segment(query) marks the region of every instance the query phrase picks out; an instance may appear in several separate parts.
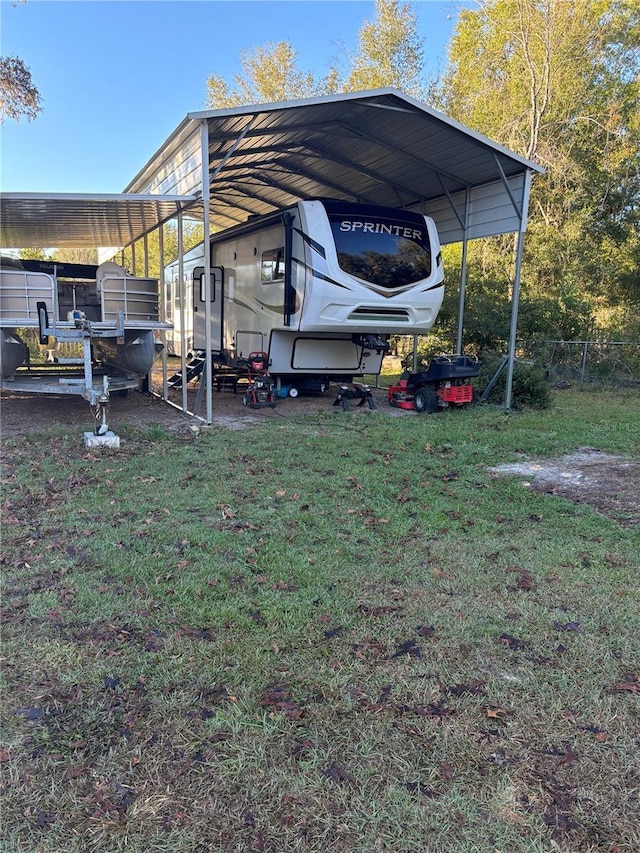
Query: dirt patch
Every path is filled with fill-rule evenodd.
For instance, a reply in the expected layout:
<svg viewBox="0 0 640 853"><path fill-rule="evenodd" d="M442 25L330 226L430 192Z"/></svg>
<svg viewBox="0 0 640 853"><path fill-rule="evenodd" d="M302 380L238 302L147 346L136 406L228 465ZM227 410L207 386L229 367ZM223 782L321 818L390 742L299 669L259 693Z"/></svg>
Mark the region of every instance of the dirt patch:
<svg viewBox="0 0 640 853"><path fill-rule="evenodd" d="M67 428L81 436L82 432L93 429L94 422L90 406L79 395L51 396L28 394L13 394L4 390L0 398L0 431L3 438L46 432L53 428ZM108 412L109 427L116 432L125 424L143 430L157 425L169 432L191 435L203 422L174 407L182 405L182 391L170 390L170 398L175 406L170 405L155 395L131 391L125 396L111 395ZM337 385L321 395L300 396L294 399L286 398L277 400L275 408L250 409L242 405L242 395L226 391L213 393L213 423L231 429L241 429L264 418L294 417L305 414L342 412L342 406L333 407L339 390ZM385 389L372 389L374 402L378 410L389 416L420 416L413 412L392 408L388 403ZM197 402L197 387L188 388L188 407L194 412ZM349 406L352 411L368 410L368 405L358 409L358 400L349 400ZM201 415L206 415L206 401L203 400L199 410Z"/></svg>
<svg viewBox="0 0 640 853"><path fill-rule="evenodd" d="M81 439L83 431L93 430L94 422L92 411L88 403L78 395L62 395L12 394L3 390L0 400L0 428L3 439L46 432L53 429L67 429L71 432L77 432ZM147 429L155 424L174 431L188 430L193 419L167 405L152 395L131 391L124 397L112 394L108 409L109 426L117 432L120 425L126 424L141 429Z"/></svg>
<svg viewBox="0 0 640 853"><path fill-rule="evenodd" d="M637 526L640 519L640 462L588 448L579 448L576 452L557 459L527 461L501 466L491 469L495 474L520 474L525 477L524 486L538 492L561 496L574 502L587 504L600 513L619 522L622 526L629 527Z"/></svg>

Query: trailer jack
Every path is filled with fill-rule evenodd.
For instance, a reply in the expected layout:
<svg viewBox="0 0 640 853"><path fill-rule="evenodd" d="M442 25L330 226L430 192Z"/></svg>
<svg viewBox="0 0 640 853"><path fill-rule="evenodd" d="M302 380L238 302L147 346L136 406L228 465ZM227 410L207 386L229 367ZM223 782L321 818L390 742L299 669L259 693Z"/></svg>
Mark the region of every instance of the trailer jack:
<svg viewBox="0 0 640 853"><path fill-rule="evenodd" d="M377 410L370 386L366 385L342 385L337 397L332 406L337 406L341 404L344 411L350 411L348 401L356 399L359 400L358 407L362 407L366 402L371 410Z"/></svg>
<svg viewBox="0 0 640 853"><path fill-rule="evenodd" d="M107 421L107 412L109 399L108 381L106 375L103 379L103 388L102 392L96 396L92 404L92 408L94 416L94 434L97 436L103 436L107 433L109 429Z"/></svg>

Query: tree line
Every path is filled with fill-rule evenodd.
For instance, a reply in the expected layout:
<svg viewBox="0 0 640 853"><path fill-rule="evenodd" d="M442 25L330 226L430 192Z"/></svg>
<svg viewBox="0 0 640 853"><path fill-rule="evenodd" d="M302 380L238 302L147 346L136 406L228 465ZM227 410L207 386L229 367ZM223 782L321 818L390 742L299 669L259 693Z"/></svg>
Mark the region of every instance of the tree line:
<svg viewBox="0 0 640 853"><path fill-rule="evenodd" d="M424 59L428 45L419 34L419 6L392 0L376 0L372 19L363 21L354 53L345 53L344 70L331 64L321 76L302 68L295 46L284 40L246 50L240 57L241 70L231 78L214 71L205 83L208 106L212 109L392 86L410 94L519 154L542 165L546 172L533 180L522 280L519 330L522 337L568 339L602 336L640 340L640 322L636 316L640 295L640 7L630 0L483 0L460 12L449 46L447 66L434 80L426 77ZM507 236L471 242L469 252L465 339L478 348L497 346L508 336L510 282L513 275L513 237ZM14 57L0 60L1 116L34 118L41 106L38 90ZM459 245L445 247L449 285L438 325L443 344L455 340Z"/></svg>

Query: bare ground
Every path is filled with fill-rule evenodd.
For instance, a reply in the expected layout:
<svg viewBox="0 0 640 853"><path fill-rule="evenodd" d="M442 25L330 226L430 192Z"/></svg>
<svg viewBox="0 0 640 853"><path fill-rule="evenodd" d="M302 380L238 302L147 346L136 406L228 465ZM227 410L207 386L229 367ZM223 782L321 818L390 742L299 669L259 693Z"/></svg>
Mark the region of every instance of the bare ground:
<svg viewBox="0 0 640 853"><path fill-rule="evenodd" d="M535 460L524 459L519 463L494 469L495 475L522 475L524 487L566 498L576 503L587 503L600 513L627 527L637 526L640 518L640 462L630 459L599 452L591 448L580 448L575 452L562 458ZM0 433L3 440L63 428L82 434L93 429L93 416L87 403L78 396L43 397L38 395L4 393L0 397ZM213 393L213 423L231 429L242 429L252 423L267 418L288 418L321 412L339 414L343 412L342 405L335 405L338 390L337 386L322 395L279 399L275 408L252 409L242 406L242 396L231 392ZM157 396L132 391L124 397L112 395L109 407L109 425L115 431L127 426L143 430L158 426L169 432L191 438L203 426L201 421L164 402ZM385 416L400 417L429 417L389 406L384 389L371 389L377 410ZM348 400L350 411L357 412L367 410L369 406L358 407L358 400ZM171 391L171 398L179 406L182 401L182 391ZM195 391L189 389L189 407L195 407ZM206 411L203 400L202 415Z"/></svg>
<svg viewBox="0 0 640 853"><path fill-rule="evenodd" d="M59 396L44 396L32 394L13 394L4 390L0 396L0 430L3 438L46 432L50 429L68 428L80 432L93 429L94 421L92 411L87 402L77 395ZM157 425L169 432L189 434L203 424L201 420L181 412L183 391L170 389L169 396L174 407L155 395L131 391L124 396L111 394L108 410L109 427L116 432L125 425L145 430ZM242 394L226 391L213 393L213 423L232 429L241 429L266 417L295 417L302 414L342 412L342 405L334 406L339 388L332 386L325 394L278 399L274 409L267 407L253 410L242 405ZM385 390L373 388L372 393L376 408L391 416L416 416L416 413L389 407ZM197 405L197 387L188 386L188 408L194 411ZM349 400L349 410L359 411L358 400ZM205 417L207 404L204 399L199 408L199 414Z"/></svg>
<svg viewBox="0 0 640 853"><path fill-rule="evenodd" d="M560 458L525 461L492 469L496 475L517 474L524 476L523 485L538 492L561 496L575 503L587 503L601 514L618 521L623 527L636 527L640 520L640 462L611 454L604 453L584 446L573 453Z"/></svg>

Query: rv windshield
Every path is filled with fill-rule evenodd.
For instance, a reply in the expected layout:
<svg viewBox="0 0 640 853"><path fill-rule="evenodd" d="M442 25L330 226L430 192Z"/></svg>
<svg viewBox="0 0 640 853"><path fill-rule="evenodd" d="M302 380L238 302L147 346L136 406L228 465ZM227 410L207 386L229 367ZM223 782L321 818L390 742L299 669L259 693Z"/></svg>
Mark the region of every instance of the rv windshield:
<svg viewBox="0 0 640 853"><path fill-rule="evenodd" d="M411 284L426 278L430 275L432 266L431 249L426 224L423 217L406 211L371 207L354 206L327 202L325 206L333 233L339 265L346 272L378 286L393 289Z"/></svg>

